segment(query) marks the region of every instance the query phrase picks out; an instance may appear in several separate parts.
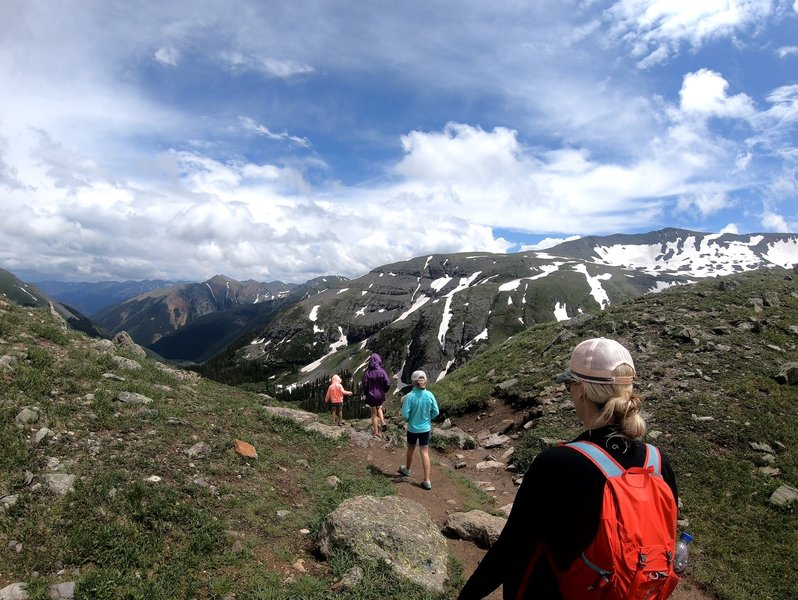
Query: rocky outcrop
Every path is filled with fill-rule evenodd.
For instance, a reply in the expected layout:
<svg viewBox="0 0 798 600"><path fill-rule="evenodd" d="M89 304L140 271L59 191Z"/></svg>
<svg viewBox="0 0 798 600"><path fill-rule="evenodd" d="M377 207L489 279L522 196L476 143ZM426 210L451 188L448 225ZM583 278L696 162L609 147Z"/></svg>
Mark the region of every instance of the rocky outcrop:
<svg viewBox="0 0 798 600"><path fill-rule="evenodd" d="M122 351L127 352L135 356L142 357L146 357L146 352L142 347L135 343L129 334L125 331L121 331L114 336L112 340L119 350Z"/></svg>
<svg viewBox="0 0 798 600"><path fill-rule="evenodd" d="M399 576L410 580L432 591L442 592L449 577L447 562L447 545L445 539L424 508L414 501L393 496L386 497L360 496L346 500L328 516L322 527L319 538L319 549L323 555L328 556L336 549L342 549L352 553L358 560L366 562L383 561Z"/></svg>

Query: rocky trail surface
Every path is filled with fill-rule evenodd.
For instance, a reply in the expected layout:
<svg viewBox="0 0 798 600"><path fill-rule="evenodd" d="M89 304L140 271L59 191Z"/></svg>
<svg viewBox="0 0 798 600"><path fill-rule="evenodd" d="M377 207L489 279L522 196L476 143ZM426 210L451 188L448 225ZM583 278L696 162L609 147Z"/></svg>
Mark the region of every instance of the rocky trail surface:
<svg viewBox="0 0 798 600"><path fill-rule="evenodd" d="M462 496L463 487L457 478L468 478L479 488L495 498L495 510L509 510L519 486L514 481L519 475L504 469L477 470L476 465L492 456L499 461L508 448L494 448L456 449L444 454L431 448L432 471L431 478L433 490L425 490L420 485L423 478L420 455L417 450L414 458L411 477L404 477L397 471L405 462L406 448L394 442L401 437L400 420L394 417L389 419L389 431L380 438L370 438L367 443L352 441L350 459L361 459L395 483L397 495L417 501L426 509L434 522L441 528L449 514L468 510ZM513 409L499 400L486 412L479 415L469 415L455 419L453 424L473 436L479 431L493 428L501 422L514 417ZM447 537L448 549L462 562L464 579L469 577L487 551L471 541ZM713 596L695 586L686 577L671 597L675 600L716 600ZM502 600L501 587L486 598L490 600ZM389 406L386 414L396 413Z"/></svg>

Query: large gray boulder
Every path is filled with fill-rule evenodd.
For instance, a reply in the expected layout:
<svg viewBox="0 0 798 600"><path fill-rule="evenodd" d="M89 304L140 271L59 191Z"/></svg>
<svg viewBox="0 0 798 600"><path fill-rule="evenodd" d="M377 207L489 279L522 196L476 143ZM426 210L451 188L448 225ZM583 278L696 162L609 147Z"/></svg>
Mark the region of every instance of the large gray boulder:
<svg viewBox="0 0 798 600"><path fill-rule="evenodd" d="M351 553L362 562L385 561L398 576L408 579L434 592L442 592L449 577L447 562L447 542L422 505L414 501L393 496L385 497L362 496L347 499L327 517L320 532L319 549L327 557L336 549L342 549Z"/></svg>
<svg viewBox="0 0 798 600"><path fill-rule="evenodd" d="M480 510L472 510L467 512L458 512L449 514L446 519L443 528L444 533L453 537L472 541L483 548L490 548L498 539L506 523L507 519L489 514Z"/></svg>

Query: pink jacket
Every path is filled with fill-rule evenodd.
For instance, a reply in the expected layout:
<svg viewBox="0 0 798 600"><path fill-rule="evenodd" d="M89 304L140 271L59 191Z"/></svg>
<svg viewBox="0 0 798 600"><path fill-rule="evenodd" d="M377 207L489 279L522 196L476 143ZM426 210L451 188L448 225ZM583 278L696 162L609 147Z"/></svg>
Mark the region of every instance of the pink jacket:
<svg viewBox="0 0 798 600"><path fill-rule="evenodd" d="M343 402L344 396L352 395L352 392L344 389L342 383L341 377L335 373L331 379L332 382L327 391L325 397L325 402L330 402L333 404L342 404Z"/></svg>

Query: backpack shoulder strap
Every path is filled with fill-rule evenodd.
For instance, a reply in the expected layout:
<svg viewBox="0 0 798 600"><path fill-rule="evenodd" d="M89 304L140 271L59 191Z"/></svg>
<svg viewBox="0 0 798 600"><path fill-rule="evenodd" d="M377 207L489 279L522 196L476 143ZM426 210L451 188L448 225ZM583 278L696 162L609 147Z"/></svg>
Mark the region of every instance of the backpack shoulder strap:
<svg viewBox="0 0 798 600"><path fill-rule="evenodd" d="M661 475L662 471L662 460L660 452L656 446L646 443L646 455L645 468L652 467L654 474Z"/></svg>
<svg viewBox="0 0 798 600"><path fill-rule="evenodd" d="M624 473L625 469L607 452L599 446L591 442L583 441L578 441L570 443L564 445L581 453L593 462L604 474L608 478L619 477Z"/></svg>
<svg viewBox="0 0 798 600"><path fill-rule="evenodd" d="M591 460L608 478L620 476L625 470L609 453L599 446L592 442L584 441L578 441L569 443L564 445L578 451ZM645 443L646 453L644 468L652 468L655 475L661 475L662 471L662 461L661 454L657 447L651 444Z"/></svg>

